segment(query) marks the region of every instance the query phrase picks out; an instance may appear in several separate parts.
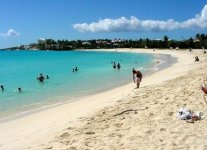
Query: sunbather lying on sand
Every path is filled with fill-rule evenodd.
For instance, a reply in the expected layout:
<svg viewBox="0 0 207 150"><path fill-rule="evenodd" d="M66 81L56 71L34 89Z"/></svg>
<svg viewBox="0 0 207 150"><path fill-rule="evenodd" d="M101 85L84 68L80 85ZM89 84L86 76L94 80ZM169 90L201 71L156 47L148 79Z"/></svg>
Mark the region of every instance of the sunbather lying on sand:
<svg viewBox="0 0 207 150"><path fill-rule="evenodd" d="M202 112L198 112L194 113L194 112L186 108L180 108L178 112L178 113L177 117L181 120L187 120L188 123L194 123L194 121L200 120L204 119L203 113Z"/></svg>

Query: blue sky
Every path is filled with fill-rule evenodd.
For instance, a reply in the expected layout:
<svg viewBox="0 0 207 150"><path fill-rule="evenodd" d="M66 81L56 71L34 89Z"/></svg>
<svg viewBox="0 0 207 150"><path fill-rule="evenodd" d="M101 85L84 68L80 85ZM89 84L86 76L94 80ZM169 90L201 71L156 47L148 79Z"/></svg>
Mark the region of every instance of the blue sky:
<svg viewBox="0 0 207 150"><path fill-rule="evenodd" d="M207 34L207 0L101 0L23 0L0 0L0 48L15 46L22 44L27 44L36 42L40 38L66 39L71 40L83 39L116 38L133 39L146 38L155 39L162 38L165 34L172 39L181 39L188 38L195 35L197 33L202 33Z"/></svg>

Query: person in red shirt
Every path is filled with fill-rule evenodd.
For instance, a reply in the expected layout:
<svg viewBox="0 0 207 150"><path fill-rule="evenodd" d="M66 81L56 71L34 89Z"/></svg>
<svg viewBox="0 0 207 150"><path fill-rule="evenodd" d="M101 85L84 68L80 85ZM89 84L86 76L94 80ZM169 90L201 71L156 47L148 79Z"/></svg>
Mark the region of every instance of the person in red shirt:
<svg viewBox="0 0 207 150"><path fill-rule="evenodd" d="M141 71L137 70L136 71L133 67L133 71L132 69L134 83L137 83L137 88L139 88L141 80L142 80L142 75ZM135 75L136 77L136 82L135 79Z"/></svg>

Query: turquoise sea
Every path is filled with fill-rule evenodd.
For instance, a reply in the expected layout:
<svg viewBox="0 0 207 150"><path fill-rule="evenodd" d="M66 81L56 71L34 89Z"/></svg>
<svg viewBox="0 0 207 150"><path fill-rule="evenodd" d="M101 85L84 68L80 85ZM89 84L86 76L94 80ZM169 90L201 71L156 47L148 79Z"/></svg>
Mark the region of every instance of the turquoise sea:
<svg viewBox="0 0 207 150"><path fill-rule="evenodd" d="M132 68L140 69L145 74L153 70L155 65L154 60L154 56L150 54L142 54L119 52L105 52L83 51L66 51L62 52L52 51L0 51L0 85L4 86L5 90L0 92L0 118L18 114L43 107L44 106L61 103L68 101L74 100L80 97L107 90L132 82ZM44 83L41 83L36 79L41 72L44 76L49 75L50 79L46 79ZM112 62L121 63L121 68L120 70L112 68ZM71 70L77 66L80 71L74 72ZM18 92L19 87L21 86L22 92ZM167 60L171 60L168 55Z"/></svg>

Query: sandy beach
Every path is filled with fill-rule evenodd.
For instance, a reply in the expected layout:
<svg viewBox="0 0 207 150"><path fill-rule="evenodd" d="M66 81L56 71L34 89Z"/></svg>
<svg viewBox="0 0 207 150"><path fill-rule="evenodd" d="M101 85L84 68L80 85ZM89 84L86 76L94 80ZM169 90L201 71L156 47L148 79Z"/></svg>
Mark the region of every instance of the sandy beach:
<svg viewBox="0 0 207 150"><path fill-rule="evenodd" d="M193 50L193 52L177 50L158 50L154 51L150 49L119 49L115 51L140 52L160 54L169 54L177 58L177 62L165 69L156 72L148 76L144 77L141 83L141 88L135 90L136 84L133 83L100 93L82 98L82 99L51 108L0 124L0 149L3 150L13 149L18 150L29 149L36 150L40 149L69 150L99 149L108 150L115 150L119 149L124 150L153 149L207 149L207 125L206 127L207 119L202 120L191 123L178 119L176 115L180 107L186 107L195 111L203 112L207 117L207 105L203 98L203 94L201 90L201 86L203 79L207 79L207 60L206 62L207 55L198 50ZM194 56L199 56L200 62L194 62Z"/></svg>

